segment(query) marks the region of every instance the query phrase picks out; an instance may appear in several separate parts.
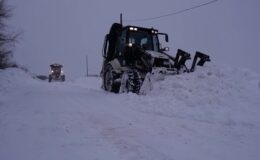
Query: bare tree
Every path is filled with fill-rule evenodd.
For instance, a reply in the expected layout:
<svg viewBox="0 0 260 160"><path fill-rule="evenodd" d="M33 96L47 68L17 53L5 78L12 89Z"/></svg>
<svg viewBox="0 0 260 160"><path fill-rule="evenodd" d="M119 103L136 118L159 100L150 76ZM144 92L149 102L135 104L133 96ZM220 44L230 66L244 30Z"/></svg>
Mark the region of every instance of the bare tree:
<svg viewBox="0 0 260 160"><path fill-rule="evenodd" d="M11 59L13 55L13 50L16 39L18 35L13 34L9 32L6 22L11 16L11 14L12 8L7 5L6 0L0 0L0 69L2 69L10 67L13 67L17 66L12 62L11 63Z"/></svg>

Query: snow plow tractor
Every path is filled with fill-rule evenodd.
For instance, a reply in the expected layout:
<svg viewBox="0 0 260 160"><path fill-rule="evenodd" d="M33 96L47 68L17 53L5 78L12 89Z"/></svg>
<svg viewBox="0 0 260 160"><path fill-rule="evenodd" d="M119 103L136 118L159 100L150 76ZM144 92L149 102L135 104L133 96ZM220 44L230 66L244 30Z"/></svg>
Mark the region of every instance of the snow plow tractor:
<svg viewBox="0 0 260 160"><path fill-rule="evenodd" d="M132 26L127 26L123 27L120 23L114 23L111 27L109 33L105 37L103 48L103 64L101 72L102 82L102 88L107 91L118 93L129 92L140 94L144 93L147 88L151 88L151 81L161 76L178 74L185 72L194 72L196 65L203 66L205 62L210 61L210 57L204 53L196 52L191 68L187 68L185 64L186 61L191 59L190 54L180 49L179 48L175 57L165 53L170 49L166 47L162 48L159 40L159 36L163 37L167 43L169 40L167 33L161 33L157 30L152 28L147 28Z"/></svg>
<svg viewBox="0 0 260 160"><path fill-rule="evenodd" d="M63 66L59 64L55 63L56 64L52 64L50 65L51 69L48 79L49 82L56 81L60 81L64 82L65 81L65 77L64 73L62 69Z"/></svg>

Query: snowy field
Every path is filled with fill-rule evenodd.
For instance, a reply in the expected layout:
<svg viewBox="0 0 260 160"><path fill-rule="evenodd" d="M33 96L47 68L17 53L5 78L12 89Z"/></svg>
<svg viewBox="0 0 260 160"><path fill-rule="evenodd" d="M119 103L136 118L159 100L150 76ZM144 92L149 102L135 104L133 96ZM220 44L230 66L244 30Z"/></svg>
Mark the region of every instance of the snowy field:
<svg viewBox="0 0 260 160"><path fill-rule="evenodd" d="M101 89L101 79L92 77L79 79L72 81L50 83L31 78L29 74L17 69L0 70L0 160L7 160L260 160L260 76L248 70L232 68L225 66L210 66L199 68L193 73L167 77L162 81L154 82L154 89L146 95L124 94L115 94L106 92Z"/></svg>

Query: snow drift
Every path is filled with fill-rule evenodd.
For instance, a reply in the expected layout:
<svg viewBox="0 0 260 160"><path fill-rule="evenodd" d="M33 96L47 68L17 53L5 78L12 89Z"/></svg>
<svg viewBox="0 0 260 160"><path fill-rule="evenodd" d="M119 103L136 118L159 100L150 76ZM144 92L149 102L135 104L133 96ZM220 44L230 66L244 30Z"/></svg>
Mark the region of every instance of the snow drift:
<svg viewBox="0 0 260 160"><path fill-rule="evenodd" d="M74 81L62 83L50 83L32 78L26 73L17 69L0 70L0 159L11 160L30 160L87 159L93 160L98 159L128 160L132 159L139 160L182 160L195 159L228 160L232 159L241 160L247 159L256 160L260 158L259 150L260 146L260 76L245 69L237 69L226 66L208 66L204 68L198 67L195 73L165 77L163 81L154 82L153 90L143 97L135 94L116 94L104 92L101 88L101 79L93 77L83 78Z"/></svg>

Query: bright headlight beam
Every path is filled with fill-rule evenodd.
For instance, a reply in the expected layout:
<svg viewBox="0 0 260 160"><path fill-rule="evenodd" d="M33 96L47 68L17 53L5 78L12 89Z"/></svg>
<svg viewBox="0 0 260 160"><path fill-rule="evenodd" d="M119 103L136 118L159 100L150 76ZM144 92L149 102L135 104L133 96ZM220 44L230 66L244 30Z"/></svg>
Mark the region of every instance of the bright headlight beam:
<svg viewBox="0 0 260 160"><path fill-rule="evenodd" d="M138 31L138 28L134 27L129 27L129 30L134 31Z"/></svg>
<svg viewBox="0 0 260 160"><path fill-rule="evenodd" d="M128 43L128 46L131 47L134 45L132 43Z"/></svg>

